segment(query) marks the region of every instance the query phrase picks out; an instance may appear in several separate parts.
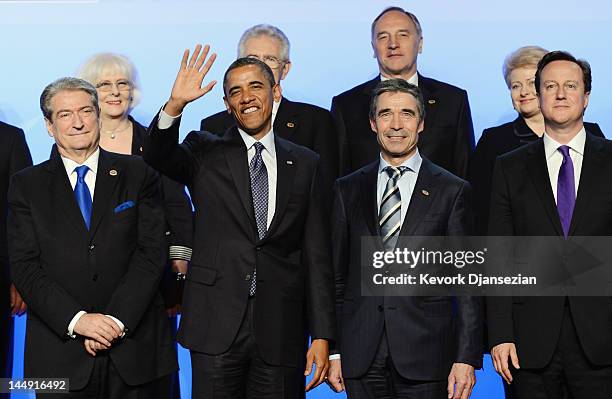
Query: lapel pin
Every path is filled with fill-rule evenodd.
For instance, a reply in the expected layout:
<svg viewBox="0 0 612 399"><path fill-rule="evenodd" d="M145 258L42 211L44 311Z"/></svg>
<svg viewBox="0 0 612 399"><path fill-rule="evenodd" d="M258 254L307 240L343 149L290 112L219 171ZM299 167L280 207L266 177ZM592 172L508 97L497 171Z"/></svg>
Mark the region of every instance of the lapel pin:
<svg viewBox="0 0 612 399"><path fill-rule="evenodd" d="M421 191L423 195L428 196L431 194L426 190L423 190Z"/></svg>
<svg viewBox="0 0 612 399"><path fill-rule="evenodd" d="M143 146L139 147L139 151L142 152L143 152L143 147L141 147Z"/></svg>
<svg viewBox="0 0 612 399"><path fill-rule="evenodd" d="M431 104L435 104L436 102L436 100L435 99L432 99L428 100L428 103Z"/></svg>
<svg viewBox="0 0 612 399"><path fill-rule="evenodd" d="M295 125L293 122L289 122L286 124L288 128L292 128L296 126Z"/></svg>
<svg viewBox="0 0 612 399"><path fill-rule="evenodd" d="M115 169L111 169L109 172L110 175L112 176L116 176L118 173Z"/></svg>
<svg viewBox="0 0 612 399"><path fill-rule="evenodd" d="M293 161L289 160L288 160L285 162L289 165L293 165Z"/></svg>

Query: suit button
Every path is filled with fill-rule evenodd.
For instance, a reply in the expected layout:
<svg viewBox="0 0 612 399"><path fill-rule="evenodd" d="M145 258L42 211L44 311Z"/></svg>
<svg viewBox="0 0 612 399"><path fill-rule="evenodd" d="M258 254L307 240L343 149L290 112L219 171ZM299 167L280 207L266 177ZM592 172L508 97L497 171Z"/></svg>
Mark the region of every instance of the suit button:
<svg viewBox="0 0 612 399"><path fill-rule="evenodd" d="M95 249L95 244L90 244L92 245L89 245L88 249L91 251L91 250Z"/></svg>
<svg viewBox="0 0 612 399"><path fill-rule="evenodd" d="M261 251L262 247L261 249L261 246L260 246L256 247L257 252L258 251Z"/></svg>
<svg viewBox="0 0 612 399"><path fill-rule="evenodd" d="M384 309L385 308L381 305L377 305L379 306L377 307L380 312L382 312Z"/></svg>
<svg viewBox="0 0 612 399"><path fill-rule="evenodd" d="M96 274L95 273L92 277L92 281L96 282L98 279L98 275Z"/></svg>
<svg viewBox="0 0 612 399"><path fill-rule="evenodd" d="M245 281L247 281L251 280L251 274L246 274L245 277Z"/></svg>

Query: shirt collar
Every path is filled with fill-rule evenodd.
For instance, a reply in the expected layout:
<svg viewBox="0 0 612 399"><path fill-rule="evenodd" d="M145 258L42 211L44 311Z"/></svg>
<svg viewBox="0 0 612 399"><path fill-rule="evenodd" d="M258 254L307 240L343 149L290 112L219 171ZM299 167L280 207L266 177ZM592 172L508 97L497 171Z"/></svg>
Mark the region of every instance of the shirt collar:
<svg viewBox="0 0 612 399"><path fill-rule="evenodd" d="M273 116L277 114L280 104L282 100L282 96L281 98L278 102L274 101L273 100L273 105L272 112Z"/></svg>
<svg viewBox="0 0 612 399"><path fill-rule="evenodd" d="M418 87L418 72L415 72L410 78L406 79L406 82L414 85ZM381 81L385 81L391 79L382 75L380 75Z"/></svg>
<svg viewBox="0 0 612 399"><path fill-rule="evenodd" d="M73 173L78 166L84 165L88 166L89 170L95 175L97 172L97 168L99 159L100 151L99 147L81 164L80 164L71 159L61 156L61 158L67 173L69 176Z"/></svg>
<svg viewBox="0 0 612 399"><path fill-rule="evenodd" d="M409 158L403 162L400 166L405 166L418 175L422 162L422 157L421 157L418 149L416 149L415 153ZM382 157L382 153L379 156L380 159L378 172L379 174L383 173L384 168L391 165Z"/></svg>
<svg viewBox="0 0 612 399"><path fill-rule="evenodd" d="M274 135L273 129L269 129L271 130L262 137L259 141L270 154L275 158L275 154ZM240 128L238 128L239 133L245 144L247 149L248 150L258 141L251 136Z"/></svg>
<svg viewBox="0 0 612 399"><path fill-rule="evenodd" d="M583 126L576 136L566 145L582 156L584 154L584 150L586 139L586 132L584 126ZM550 159L558 150L558 148L562 145L553 139L545 132L543 137L545 153L546 159Z"/></svg>

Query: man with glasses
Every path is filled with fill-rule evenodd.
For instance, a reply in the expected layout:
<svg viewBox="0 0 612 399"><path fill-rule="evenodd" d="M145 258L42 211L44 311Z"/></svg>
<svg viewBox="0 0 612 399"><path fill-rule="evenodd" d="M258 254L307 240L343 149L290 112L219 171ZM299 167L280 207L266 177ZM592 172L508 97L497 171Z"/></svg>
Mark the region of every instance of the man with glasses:
<svg viewBox="0 0 612 399"><path fill-rule="evenodd" d="M272 118L274 133L279 136L295 143L309 148L319 154L322 173L322 182L330 193L334 181L338 174L337 151L338 153L337 140L331 115L328 110L309 104L291 101L283 96L280 100L273 103ZM245 57L257 58L265 63L272 69L276 83L280 85L281 81L285 79L291 68L290 54L290 43L285 34L279 28L266 24L260 24L247 29L243 34L238 44L238 58ZM229 111L223 111L201 120L200 130L208 131L221 136L230 128L236 125ZM331 194L326 194L326 199L331 199Z"/></svg>

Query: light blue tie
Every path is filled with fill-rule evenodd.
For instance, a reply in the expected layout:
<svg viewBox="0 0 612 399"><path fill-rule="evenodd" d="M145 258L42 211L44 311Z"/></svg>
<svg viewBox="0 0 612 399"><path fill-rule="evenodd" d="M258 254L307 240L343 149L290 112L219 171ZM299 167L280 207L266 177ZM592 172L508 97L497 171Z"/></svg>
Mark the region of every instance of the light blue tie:
<svg viewBox="0 0 612 399"><path fill-rule="evenodd" d="M88 187L84 179L89 169L87 165L83 165L75 168L77 175L77 181L74 189L74 193L88 230L89 230L90 226L90 222L92 210L92 200L90 192Z"/></svg>
<svg viewBox="0 0 612 399"><path fill-rule="evenodd" d="M259 240L263 239L267 233L268 198L269 192L267 170L262 157L262 152L265 147L259 141L253 145L256 152L250 163L249 168L251 184L251 189L256 222ZM256 267L252 276L249 293L250 296L254 296L256 291Z"/></svg>
<svg viewBox="0 0 612 399"><path fill-rule="evenodd" d="M383 196L381 200L379 212L379 223L383 244L386 250L391 250L395 247L401 226L401 196L398 184L399 179L408 168L404 166L398 167L388 166L383 169L389 176Z"/></svg>

